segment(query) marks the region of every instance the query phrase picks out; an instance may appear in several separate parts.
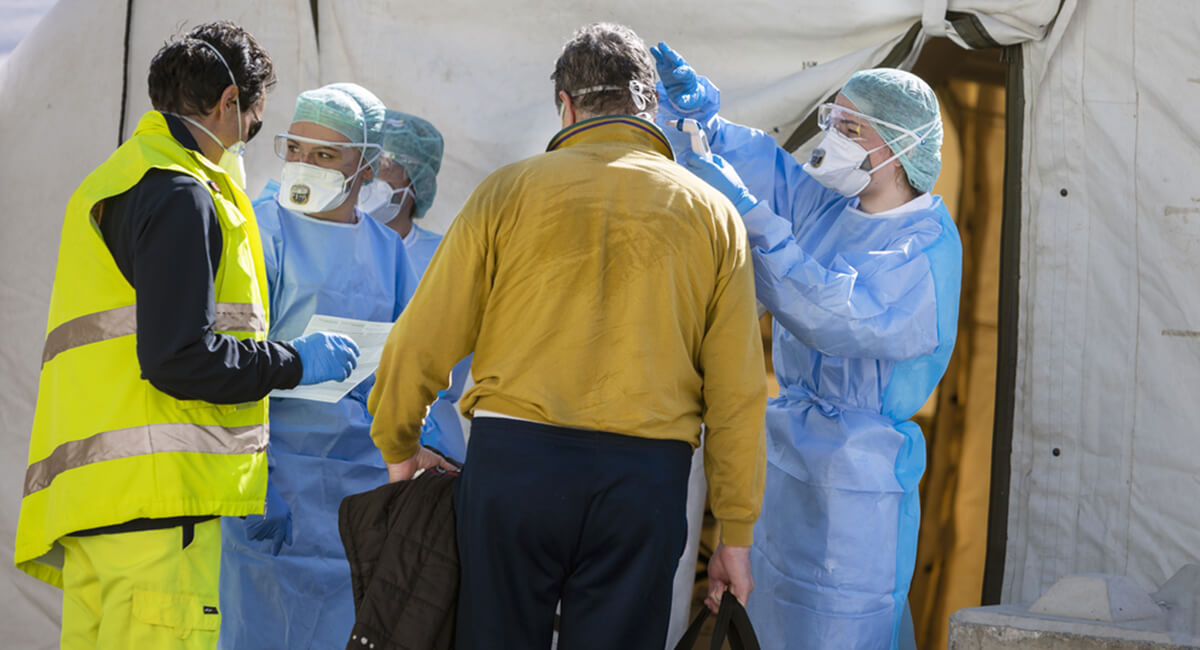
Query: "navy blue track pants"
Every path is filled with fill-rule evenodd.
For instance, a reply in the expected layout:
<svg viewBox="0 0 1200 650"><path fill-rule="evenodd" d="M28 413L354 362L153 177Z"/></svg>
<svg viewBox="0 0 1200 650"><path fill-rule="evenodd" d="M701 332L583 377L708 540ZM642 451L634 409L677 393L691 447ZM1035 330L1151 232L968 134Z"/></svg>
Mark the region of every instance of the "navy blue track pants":
<svg viewBox="0 0 1200 650"><path fill-rule="evenodd" d="M668 626L673 575L686 538L686 497L692 450L686 442L655 440L499 418L479 417L473 421L466 462L455 498L461 575L456 642L459 650L549 649L557 603L561 600L559 650L663 650Z"/></svg>

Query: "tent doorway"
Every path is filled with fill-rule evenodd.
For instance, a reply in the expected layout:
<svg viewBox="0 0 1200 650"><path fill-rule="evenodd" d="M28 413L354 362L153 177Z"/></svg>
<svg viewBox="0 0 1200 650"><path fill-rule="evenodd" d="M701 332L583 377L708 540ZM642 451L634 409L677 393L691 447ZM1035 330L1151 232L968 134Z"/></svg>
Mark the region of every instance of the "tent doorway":
<svg viewBox="0 0 1200 650"><path fill-rule="evenodd" d="M999 308L1006 135L1006 84L1008 67L999 48L966 51L948 39L937 38L926 43L913 70L934 88L941 104L945 129L942 172L933 192L942 195L958 226L963 244L963 276L957 344L946 374L933 396L915 418L927 436L928 463L921 487L922 518L916 566L910 596L918 648L946 648L949 615L957 609L980 605L986 559L998 359Z"/></svg>

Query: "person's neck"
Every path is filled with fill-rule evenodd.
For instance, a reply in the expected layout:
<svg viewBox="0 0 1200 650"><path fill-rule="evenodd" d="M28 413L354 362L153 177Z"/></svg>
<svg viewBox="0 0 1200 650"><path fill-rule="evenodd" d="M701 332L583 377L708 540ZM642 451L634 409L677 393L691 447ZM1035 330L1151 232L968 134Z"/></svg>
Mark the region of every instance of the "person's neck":
<svg viewBox="0 0 1200 650"><path fill-rule="evenodd" d="M864 191L859 197L859 209L868 214L876 214L897 208L915 199L917 195L913 189L906 184L902 186L894 183L889 183L872 191Z"/></svg>
<svg viewBox="0 0 1200 650"><path fill-rule="evenodd" d="M209 133L198 127L192 121L201 124L216 136L216 131L213 124L204 116L187 116L182 122L197 144L201 153L214 164L218 164L225 150L224 146L220 145Z"/></svg>
<svg viewBox="0 0 1200 650"><path fill-rule="evenodd" d="M318 213L310 213L307 215L313 218L332 222L345 223L349 224L356 223L355 211L356 199L355 195L346 199L343 203L334 209Z"/></svg>
<svg viewBox="0 0 1200 650"><path fill-rule="evenodd" d="M407 237L412 230L414 226L412 219L408 217L398 215L398 216L388 223L388 227L395 231L401 238Z"/></svg>
<svg viewBox="0 0 1200 650"><path fill-rule="evenodd" d="M415 207L412 202L410 197L405 202L399 213L386 225L392 229L402 238L407 237L415 226L412 215Z"/></svg>

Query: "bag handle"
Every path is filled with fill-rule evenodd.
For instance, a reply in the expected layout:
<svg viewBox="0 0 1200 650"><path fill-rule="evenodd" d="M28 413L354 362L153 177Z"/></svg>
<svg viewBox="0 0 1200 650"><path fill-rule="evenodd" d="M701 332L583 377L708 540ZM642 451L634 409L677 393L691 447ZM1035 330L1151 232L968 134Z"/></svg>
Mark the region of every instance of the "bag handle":
<svg viewBox="0 0 1200 650"><path fill-rule="evenodd" d="M710 650L720 650L725 640L729 640L732 650L761 650L758 640L745 610L728 589L723 596L714 626ZM702 627L711 612L707 607L702 607L677 644L675 650L694 650Z"/></svg>

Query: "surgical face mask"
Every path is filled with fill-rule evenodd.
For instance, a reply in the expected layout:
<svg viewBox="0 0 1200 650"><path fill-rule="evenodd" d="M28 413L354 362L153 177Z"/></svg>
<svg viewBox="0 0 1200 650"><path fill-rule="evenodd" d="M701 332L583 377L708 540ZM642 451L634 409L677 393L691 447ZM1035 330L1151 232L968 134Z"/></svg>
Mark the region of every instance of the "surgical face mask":
<svg viewBox="0 0 1200 650"><path fill-rule="evenodd" d="M381 223L386 225L396 218L407 197L411 196L415 202L415 196L411 185L395 190L390 184L382 180L376 180L364 187L359 196L358 208Z"/></svg>
<svg viewBox="0 0 1200 650"><path fill-rule="evenodd" d="M308 214L326 212L343 204L349 195L351 183L341 171L300 162L284 162L281 174L281 185L278 196L279 204L287 209Z"/></svg>

